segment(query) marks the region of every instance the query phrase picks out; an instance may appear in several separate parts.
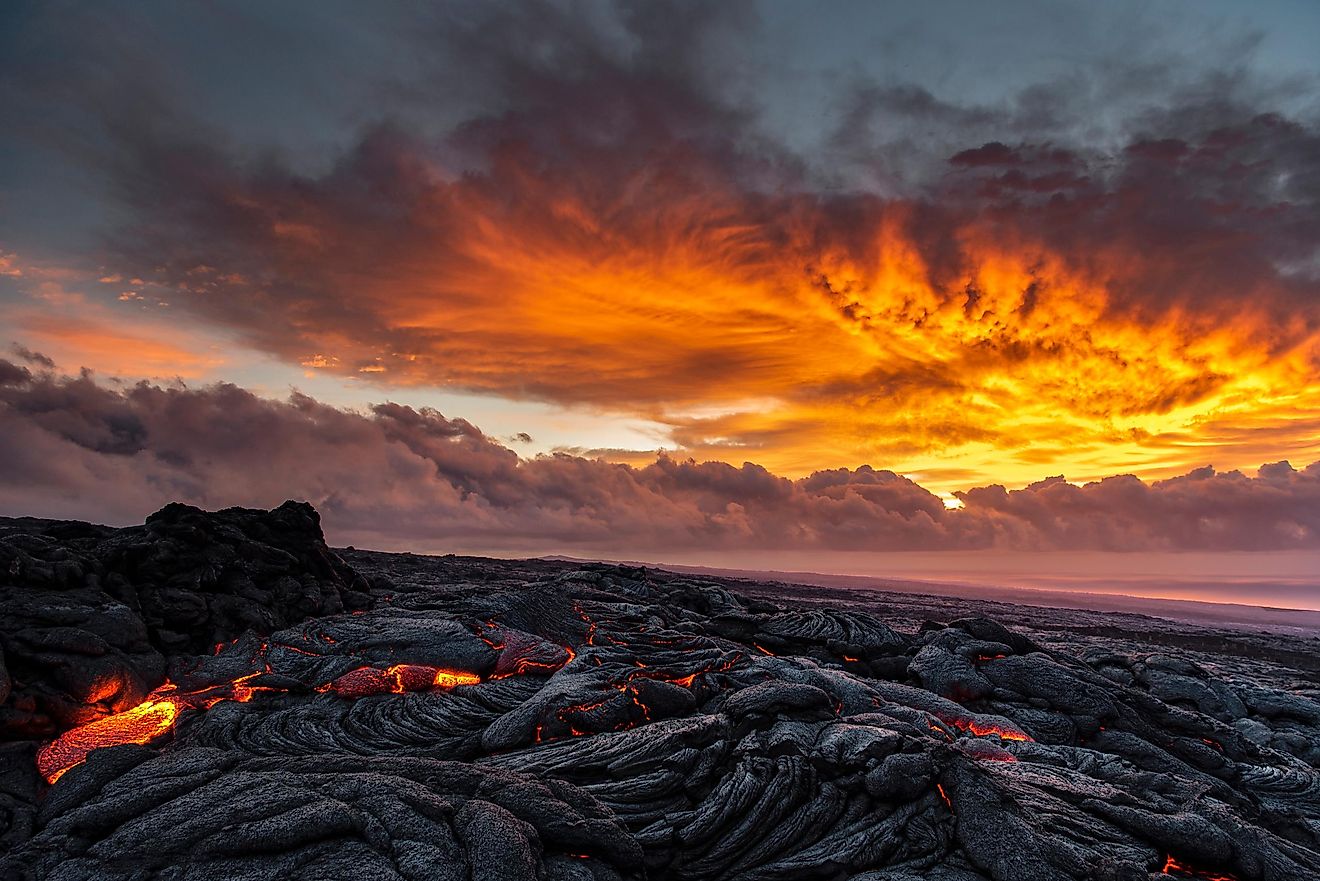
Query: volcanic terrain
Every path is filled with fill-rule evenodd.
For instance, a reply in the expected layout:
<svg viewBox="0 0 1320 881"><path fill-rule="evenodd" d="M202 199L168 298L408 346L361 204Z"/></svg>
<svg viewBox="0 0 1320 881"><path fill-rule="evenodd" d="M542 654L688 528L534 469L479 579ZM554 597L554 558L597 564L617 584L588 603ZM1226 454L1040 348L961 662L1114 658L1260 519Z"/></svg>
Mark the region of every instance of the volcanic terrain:
<svg viewBox="0 0 1320 881"><path fill-rule="evenodd" d="M314 509L292 501L270 512L169 507L126 530L29 518L0 521L0 879L361 879L851 879L855 881L1175 881L1320 879L1320 643L1313 638L1224 632L1149 618L741 582L621 566L383 554L326 548Z"/></svg>

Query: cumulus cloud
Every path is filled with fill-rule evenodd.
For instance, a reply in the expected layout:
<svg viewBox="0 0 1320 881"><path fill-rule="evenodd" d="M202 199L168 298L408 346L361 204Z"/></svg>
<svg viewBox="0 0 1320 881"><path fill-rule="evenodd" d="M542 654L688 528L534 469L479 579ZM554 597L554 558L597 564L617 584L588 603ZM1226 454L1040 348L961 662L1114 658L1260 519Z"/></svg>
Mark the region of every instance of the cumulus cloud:
<svg viewBox="0 0 1320 881"><path fill-rule="evenodd" d="M924 550L985 548L1138 550L1320 548L1320 463L1300 471L1283 462L1264 466L1255 478L1206 468L1155 484L1124 476L1076 487L1055 477L1020 490L984 486L960 494L964 508L952 510L911 479L869 467L822 470L795 481L756 466L662 458L640 467L564 454L523 459L466 421L397 404L380 404L363 413L336 408L296 393L283 402L265 399L232 385L106 387L87 374L74 377L31 371L0 360L0 512L132 523L171 500L208 507L274 505L287 498L307 499L321 509L331 540L383 548L470 546L554 550L568 546L620 553L663 553L687 549Z"/></svg>

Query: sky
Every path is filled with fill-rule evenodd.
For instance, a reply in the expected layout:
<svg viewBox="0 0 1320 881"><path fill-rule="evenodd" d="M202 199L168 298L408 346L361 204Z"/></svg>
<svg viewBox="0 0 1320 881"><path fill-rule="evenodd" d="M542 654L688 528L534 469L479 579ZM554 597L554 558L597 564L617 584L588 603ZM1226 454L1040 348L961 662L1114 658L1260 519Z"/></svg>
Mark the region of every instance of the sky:
<svg viewBox="0 0 1320 881"><path fill-rule="evenodd" d="M823 11L802 3L73 3L17 1L0 13L0 512L132 523L171 499L211 507L305 498L321 508L330 536L368 546L638 553L636 558L749 551L1311 552L1320 544L1320 226L1320 7L1308 2L836 2Z"/></svg>

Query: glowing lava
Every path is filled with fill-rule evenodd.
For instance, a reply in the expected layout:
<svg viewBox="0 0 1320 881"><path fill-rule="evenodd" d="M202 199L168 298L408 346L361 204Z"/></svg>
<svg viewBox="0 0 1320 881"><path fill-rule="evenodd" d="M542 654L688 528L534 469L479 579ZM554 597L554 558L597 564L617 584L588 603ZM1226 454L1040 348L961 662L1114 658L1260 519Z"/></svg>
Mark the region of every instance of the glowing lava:
<svg viewBox="0 0 1320 881"><path fill-rule="evenodd" d="M1197 879L1197 881L1238 881L1232 875L1208 873L1200 871L1178 861L1173 856L1169 855L1164 866L1161 871L1165 874L1170 876Z"/></svg>
<svg viewBox="0 0 1320 881"><path fill-rule="evenodd" d="M130 743L147 744L171 729L179 711L178 705L174 699L149 699L129 710L105 717L70 730L42 748L37 755L37 768L51 785L71 768L85 761L91 751L100 747Z"/></svg>
<svg viewBox="0 0 1320 881"><path fill-rule="evenodd" d="M954 717L950 718L941 717L941 721L962 731L978 737L996 736L1004 740L1031 742L1033 738L1021 731L999 725L995 723L982 722L972 719L966 719Z"/></svg>
<svg viewBox="0 0 1320 881"><path fill-rule="evenodd" d="M478 634L487 644L501 653L490 679L502 679L524 675L550 675L573 661L577 655L576 651L569 645L551 645L543 642L538 638L516 630L502 630L492 622L486 622L486 630ZM494 634L495 638L488 635L487 631Z"/></svg>
<svg viewBox="0 0 1320 881"><path fill-rule="evenodd" d="M91 751L98 748L131 743L146 744L169 732L182 709L207 709L223 700L249 702L256 692L273 690L247 684L261 673L252 673L222 684L183 694L173 682L167 682L151 692L141 703L129 710L104 717L65 732L38 752L37 763L40 773L52 784L71 768L82 763Z"/></svg>
<svg viewBox="0 0 1320 881"><path fill-rule="evenodd" d="M743 658L742 652L736 652L720 662L713 662L698 670L681 676L649 668L642 661L633 661L637 668L629 671L620 681L609 683L609 687L629 702L636 711L631 717L617 720L606 730L590 715L615 700L615 695L608 695L593 701L559 708L555 711L554 718L567 727L569 736L578 737L627 730L655 720L651 709L639 693L638 680L660 681L690 689L695 687L699 678L708 674L727 672ZM540 743L555 739L561 735L546 736L545 725L536 725L534 741Z"/></svg>
<svg viewBox="0 0 1320 881"><path fill-rule="evenodd" d="M476 684L481 681L479 676L470 672L415 664L397 664L384 669L364 667L351 671L322 686L318 687L317 691L332 691L343 697L360 697L390 693L400 694L408 692Z"/></svg>
<svg viewBox="0 0 1320 881"><path fill-rule="evenodd" d="M52 784L70 769L84 762L92 751L98 748L131 743L147 744L170 732L180 712L185 709L205 710L222 701L248 702L257 692L282 690L248 683L268 670L245 675L228 682L190 692L180 692L176 684L167 682L155 690L141 703L129 710L104 717L65 732L37 753L38 771ZM359 697L377 694L449 688L479 683L480 677L470 672L422 665L398 664L382 670L369 667L359 668L319 687L317 691L332 691L343 697Z"/></svg>

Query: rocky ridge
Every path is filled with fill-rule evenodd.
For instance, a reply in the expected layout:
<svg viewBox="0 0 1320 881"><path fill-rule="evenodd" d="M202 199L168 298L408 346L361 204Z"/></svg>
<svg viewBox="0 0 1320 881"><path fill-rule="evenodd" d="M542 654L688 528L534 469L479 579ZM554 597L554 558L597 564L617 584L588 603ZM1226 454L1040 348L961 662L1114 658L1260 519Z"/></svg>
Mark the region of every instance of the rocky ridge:
<svg viewBox="0 0 1320 881"><path fill-rule="evenodd" d="M1250 881L1320 878L1320 702L1306 641L1281 646L1279 658L1216 654L1217 642L1138 644L1116 634L1012 627L980 615L934 620L841 602L787 602L782 590L628 567L330 552L311 508L290 502L271 512L168 507L140 527L122 530L28 520L0 521L0 836L2 877L43 879L498 878L852 879L856 881L995 881L1231 879Z"/></svg>

